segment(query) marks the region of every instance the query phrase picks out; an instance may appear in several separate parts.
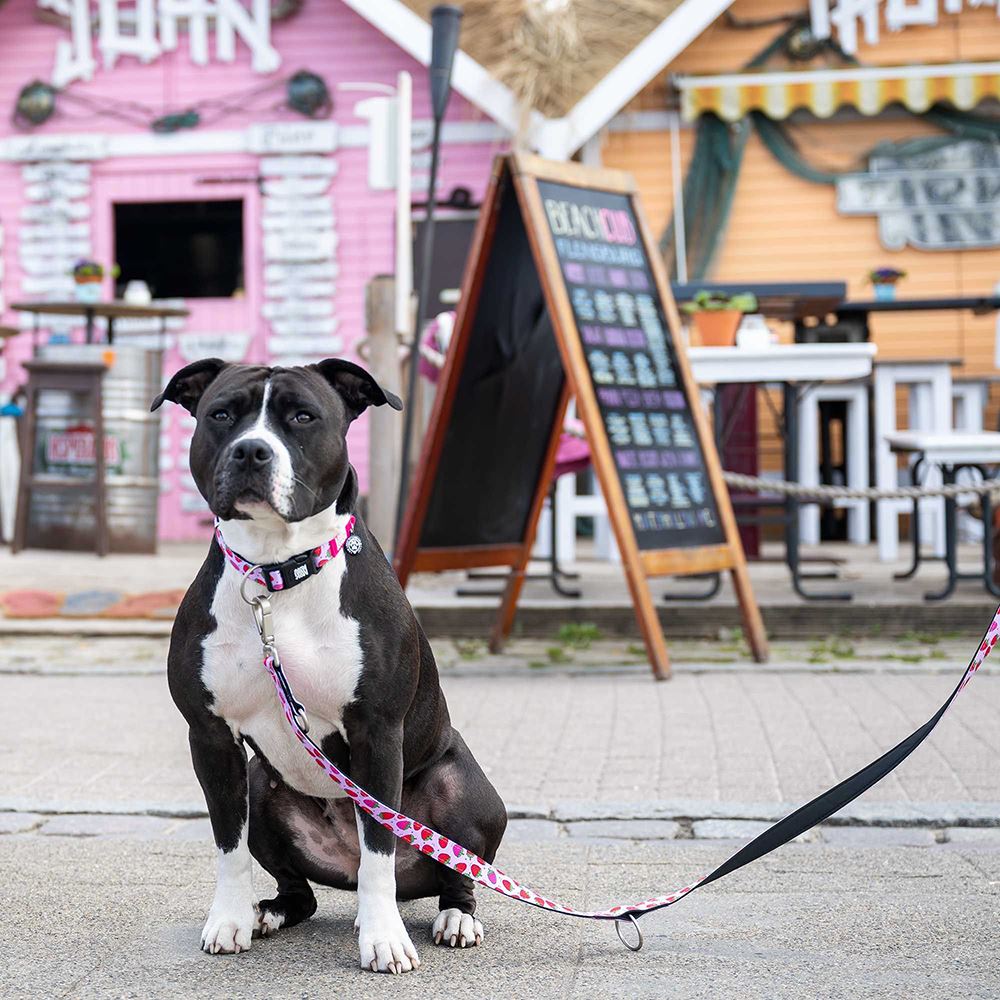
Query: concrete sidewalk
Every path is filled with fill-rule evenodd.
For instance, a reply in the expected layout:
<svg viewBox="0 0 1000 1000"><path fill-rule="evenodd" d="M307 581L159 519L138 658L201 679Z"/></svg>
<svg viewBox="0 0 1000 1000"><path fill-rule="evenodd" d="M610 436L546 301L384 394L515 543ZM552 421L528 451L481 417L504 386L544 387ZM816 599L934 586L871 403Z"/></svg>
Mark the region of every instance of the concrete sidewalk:
<svg viewBox="0 0 1000 1000"><path fill-rule="evenodd" d="M432 947L427 930L437 908L431 899L400 906L422 961L420 970L393 980L359 970L353 927L356 899L350 894L320 889L318 914L304 924L254 942L249 953L214 957L199 952L198 935L213 889L213 858L205 845L152 839L93 840L0 836L0 868L17 879L4 902L4 960L0 965L0 995L7 1000L66 997L72 1000L232 998L424 997L599 998L704 998L919 997L935 1000L997 997L996 913L1000 878L1000 848L964 845L862 849L793 845L641 921L647 944L639 955L626 952L608 924L566 918L478 892L487 937L481 949L455 950ZM675 888L724 859L733 844L582 844L567 842L504 845L499 860L506 870L572 904L597 906ZM271 893L270 880L257 871L261 896Z"/></svg>

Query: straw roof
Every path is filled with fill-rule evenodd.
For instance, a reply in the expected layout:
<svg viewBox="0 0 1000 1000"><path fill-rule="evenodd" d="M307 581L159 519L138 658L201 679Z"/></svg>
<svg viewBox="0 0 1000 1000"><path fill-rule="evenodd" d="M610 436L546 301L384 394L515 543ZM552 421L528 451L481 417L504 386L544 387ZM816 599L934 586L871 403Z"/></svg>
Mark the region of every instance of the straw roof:
<svg viewBox="0 0 1000 1000"><path fill-rule="evenodd" d="M511 89L526 110L535 109L550 117L562 117L684 0L466 0L460 36L460 48ZM428 21L431 8L440 0L402 0L409 7Z"/></svg>

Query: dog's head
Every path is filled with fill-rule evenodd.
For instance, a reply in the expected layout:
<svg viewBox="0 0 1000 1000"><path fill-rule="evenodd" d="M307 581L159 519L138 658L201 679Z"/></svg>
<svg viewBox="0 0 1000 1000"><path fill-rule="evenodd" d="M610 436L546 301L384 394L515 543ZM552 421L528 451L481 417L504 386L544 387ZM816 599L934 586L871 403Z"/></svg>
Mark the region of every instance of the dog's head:
<svg viewBox="0 0 1000 1000"><path fill-rule="evenodd" d="M154 411L166 400L180 404L196 417L197 423L190 450L190 468L196 484L212 510L220 519L251 518L256 514L279 517L288 522L300 521L333 505L342 492L349 470L346 435L349 425L369 406L387 404L398 411L403 405L397 396L382 389L368 372L353 363L332 358L304 367L279 368L231 364L212 358L192 363L176 373L150 406Z"/></svg>

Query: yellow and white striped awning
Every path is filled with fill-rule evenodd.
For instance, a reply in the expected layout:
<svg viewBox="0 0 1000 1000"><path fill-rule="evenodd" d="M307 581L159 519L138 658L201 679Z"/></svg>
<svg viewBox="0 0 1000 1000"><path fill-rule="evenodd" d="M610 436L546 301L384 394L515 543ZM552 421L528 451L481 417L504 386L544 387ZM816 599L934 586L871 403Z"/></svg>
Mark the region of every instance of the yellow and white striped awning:
<svg viewBox="0 0 1000 1000"><path fill-rule="evenodd" d="M986 98L1000 98L1000 62L883 67L859 67L843 69L756 73L752 72L714 76L674 76L673 81L680 93L682 118L692 121L705 112L713 112L725 121L737 121L753 110L761 111L773 119L784 119L797 110L806 109L821 118L831 117L843 106L853 107L865 115L876 115L891 103L898 103L919 114L939 102L946 102L962 110L969 110Z"/></svg>

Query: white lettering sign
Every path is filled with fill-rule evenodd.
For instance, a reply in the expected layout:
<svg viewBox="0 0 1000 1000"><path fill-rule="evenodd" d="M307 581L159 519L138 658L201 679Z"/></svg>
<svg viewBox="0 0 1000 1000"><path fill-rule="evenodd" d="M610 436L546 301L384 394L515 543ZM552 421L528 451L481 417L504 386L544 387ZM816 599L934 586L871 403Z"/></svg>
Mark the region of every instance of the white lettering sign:
<svg viewBox="0 0 1000 1000"><path fill-rule="evenodd" d="M968 249L1000 246L1000 151L991 143L967 141L955 143L927 153L904 157L880 156L870 159L869 173L848 175L837 181L837 208L844 215L877 215L880 241L887 249L898 250L908 245L925 250Z"/></svg>
<svg viewBox="0 0 1000 1000"><path fill-rule="evenodd" d="M252 70L259 73L272 73L281 66L280 56L270 42L271 0L251 0L249 9L241 0L134 0L128 5L115 0L98 0L96 15L97 43L106 69L112 69L120 56L131 56L147 63L178 47L181 21L185 25L190 59L197 65L207 65L210 57L210 28L215 30L215 57L222 62L235 61L237 37L250 49ZM91 0L37 0L39 8L53 10L69 19L70 38L58 41L51 83L59 88L77 80L91 80L96 67L92 34L94 17Z"/></svg>
<svg viewBox="0 0 1000 1000"><path fill-rule="evenodd" d="M830 37L832 28L836 28L839 46L848 54L855 54L858 49L858 28L860 23L866 45L878 44L881 0L810 0L811 25L814 36L821 39ZM885 0L885 25L893 32L914 25L934 26L938 23L939 10L942 6L946 14L959 14L965 7L974 8L989 6L998 7L998 17L1000 12L997 0Z"/></svg>

